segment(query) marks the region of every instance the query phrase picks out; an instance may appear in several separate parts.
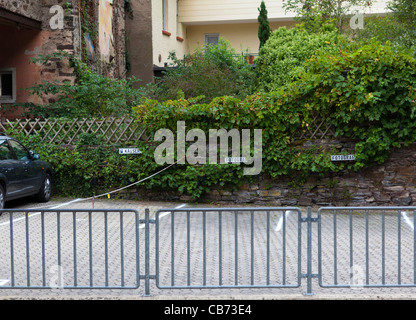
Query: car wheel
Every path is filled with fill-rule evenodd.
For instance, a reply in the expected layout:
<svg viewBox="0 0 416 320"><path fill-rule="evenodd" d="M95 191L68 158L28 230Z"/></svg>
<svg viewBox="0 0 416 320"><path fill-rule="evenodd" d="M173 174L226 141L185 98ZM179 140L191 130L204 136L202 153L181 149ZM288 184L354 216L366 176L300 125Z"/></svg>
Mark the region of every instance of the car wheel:
<svg viewBox="0 0 416 320"><path fill-rule="evenodd" d="M46 174L43 181L40 189L36 197L39 202L48 202L50 198L51 194L52 184L51 178L49 174Z"/></svg>

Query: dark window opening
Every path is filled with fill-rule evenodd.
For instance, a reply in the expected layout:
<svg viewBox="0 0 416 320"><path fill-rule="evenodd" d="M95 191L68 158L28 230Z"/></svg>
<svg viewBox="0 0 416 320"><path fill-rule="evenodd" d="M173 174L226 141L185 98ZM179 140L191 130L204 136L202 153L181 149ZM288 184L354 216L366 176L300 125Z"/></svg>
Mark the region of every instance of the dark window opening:
<svg viewBox="0 0 416 320"><path fill-rule="evenodd" d="M7 73L5 74L1 74L1 86L0 84L1 92L1 96L3 97L7 97L11 99L13 96L13 77L11 73Z"/></svg>

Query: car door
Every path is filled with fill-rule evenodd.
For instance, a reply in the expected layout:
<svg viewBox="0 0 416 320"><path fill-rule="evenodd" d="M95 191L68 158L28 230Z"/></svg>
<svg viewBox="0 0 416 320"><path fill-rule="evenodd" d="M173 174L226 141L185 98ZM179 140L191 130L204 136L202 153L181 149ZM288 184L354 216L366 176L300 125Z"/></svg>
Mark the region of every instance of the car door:
<svg viewBox="0 0 416 320"><path fill-rule="evenodd" d="M31 159L29 152L22 144L15 140L9 140L9 143L14 152L19 163L19 168L22 168L21 175L21 190L20 190L22 194L32 194L37 192L40 186L42 175L42 171L38 170L36 162Z"/></svg>
<svg viewBox="0 0 416 320"><path fill-rule="evenodd" d="M20 166L20 162L16 158L14 153L11 149L6 139L0 139L0 175L4 177L1 177L6 180L6 198L13 198L19 196L21 189L22 176L24 168Z"/></svg>

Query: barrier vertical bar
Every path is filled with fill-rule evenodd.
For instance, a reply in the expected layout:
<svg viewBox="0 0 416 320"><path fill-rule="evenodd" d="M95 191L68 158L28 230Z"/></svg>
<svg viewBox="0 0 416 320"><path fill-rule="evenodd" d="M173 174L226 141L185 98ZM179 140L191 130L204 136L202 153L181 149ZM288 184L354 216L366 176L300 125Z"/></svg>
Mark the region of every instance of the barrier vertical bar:
<svg viewBox="0 0 416 320"><path fill-rule="evenodd" d="M238 211L236 211L235 213L234 211L235 225L234 237L235 249L235 281L235 285L238 285Z"/></svg>
<svg viewBox="0 0 416 320"><path fill-rule="evenodd" d="M150 227L149 214L149 210L147 207L145 210L145 296L150 296Z"/></svg>
<svg viewBox="0 0 416 320"><path fill-rule="evenodd" d="M58 284L57 282L58 287L62 287L63 285L61 282L62 278L61 274L62 270L62 262L61 255L62 257L61 250L61 230L60 217L60 213L58 210L57 215L57 244L58 264L58 271L57 269L58 275Z"/></svg>
<svg viewBox="0 0 416 320"><path fill-rule="evenodd" d="M267 260L267 285L270 285L270 211L267 211L267 227L266 225L267 231L267 245L266 243L267 249L267 254L266 252Z"/></svg>
<svg viewBox="0 0 416 320"><path fill-rule="evenodd" d="M74 269L74 285L76 288L77 284L77 252L76 235L77 231L76 222L76 213L74 210L73 215L73 245L74 263L73 261Z"/></svg>
<svg viewBox="0 0 416 320"><path fill-rule="evenodd" d="M187 221L187 285L190 286L191 280L191 247L190 249L191 243L190 245L191 240L190 235L191 230L190 229L190 213L188 210L186 215Z"/></svg>
<svg viewBox="0 0 416 320"><path fill-rule="evenodd" d="M206 211L203 211L203 284L205 287L206 283L206 276L207 272L206 267Z"/></svg>
<svg viewBox="0 0 416 320"><path fill-rule="evenodd" d="M283 252L282 253L283 259L282 263L283 263L282 269L283 285L286 285L286 212L288 211L283 211L282 216L283 226L282 239L282 243L283 249L282 247Z"/></svg>
<svg viewBox="0 0 416 320"><path fill-rule="evenodd" d="M384 286L385 282L385 210L382 210L382 283Z"/></svg>
<svg viewBox="0 0 416 320"><path fill-rule="evenodd" d="M222 286L222 211L219 211L219 218L218 216L219 222L219 226L218 230L219 234L219 256L219 286Z"/></svg>
<svg viewBox="0 0 416 320"><path fill-rule="evenodd" d="M30 261L29 238L29 223L28 214L27 212L23 213L25 214L26 230L26 260L27 266L26 264L27 274L27 286L30 287Z"/></svg>
<svg viewBox="0 0 416 320"><path fill-rule="evenodd" d="M90 211L88 212L89 230L89 263L90 281L90 287L93 287L93 256L92 233L92 212Z"/></svg>
<svg viewBox="0 0 416 320"><path fill-rule="evenodd" d="M174 253L174 247L175 249L174 242L175 242L174 239L175 235L174 226L175 214L173 210L171 213L171 285L174 286L175 279L174 277L175 273L175 269L174 258L175 260Z"/></svg>
<svg viewBox="0 0 416 320"><path fill-rule="evenodd" d="M11 284L13 288L15 286L15 282L14 265L14 249L13 236L14 238L13 231L13 214L14 213L10 212L10 242L11 260Z"/></svg>
<svg viewBox="0 0 416 320"><path fill-rule="evenodd" d="M366 210L365 221L365 250L366 254L365 258L366 262L366 283L368 286L369 282L369 212L370 211Z"/></svg>
<svg viewBox="0 0 416 320"><path fill-rule="evenodd" d="M349 211L349 215L350 239L350 279L353 279L353 223L352 210Z"/></svg>
<svg viewBox="0 0 416 320"><path fill-rule="evenodd" d="M313 295L312 290L312 208L308 206L307 213L307 295Z"/></svg>
<svg viewBox="0 0 416 320"><path fill-rule="evenodd" d="M104 244L105 264L105 286L108 287L109 285L109 277L108 258L108 213L106 210L104 213Z"/></svg>
<svg viewBox="0 0 416 320"><path fill-rule="evenodd" d="M123 288L125 284L124 283L124 241L123 220L123 212L120 212L120 262L121 280L121 285Z"/></svg>
<svg viewBox="0 0 416 320"><path fill-rule="evenodd" d="M46 270L45 261L45 235L44 216L44 212L41 212L41 233L42 251L42 270L43 286L46 286Z"/></svg>
<svg viewBox="0 0 416 320"><path fill-rule="evenodd" d="M337 284L338 282L338 276L337 271L338 273L337 266L338 261L337 252L337 212L338 211L334 210L333 222L334 226L333 233L334 231L334 284Z"/></svg>
<svg viewBox="0 0 416 320"><path fill-rule="evenodd" d="M251 285L254 285L254 212L252 211L250 212L251 220L251 255L250 253L251 259Z"/></svg>
<svg viewBox="0 0 416 320"><path fill-rule="evenodd" d="M401 284L401 213L402 215L401 210L398 210L398 284Z"/></svg>
<svg viewBox="0 0 416 320"><path fill-rule="evenodd" d="M413 213L413 238L414 236L413 243L413 256L414 280L414 284L416 284L416 210L414 210Z"/></svg>

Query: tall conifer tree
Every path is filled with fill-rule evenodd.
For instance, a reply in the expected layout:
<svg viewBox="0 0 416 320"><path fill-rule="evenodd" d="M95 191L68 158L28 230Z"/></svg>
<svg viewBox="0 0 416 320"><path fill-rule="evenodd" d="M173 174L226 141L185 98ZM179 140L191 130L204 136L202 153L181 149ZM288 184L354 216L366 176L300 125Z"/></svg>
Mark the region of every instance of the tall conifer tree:
<svg viewBox="0 0 416 320"><path fill-rule="evenodd" d="M262 48L264 44L265 44L269 37L271 32L270 26L268 21L267 12L266 6L263 0L262 1L260 7L259 9L258 7L259 14L258 18L259 26L258 33L258 37L260 41L260 47L258 48Z"/></svg>

